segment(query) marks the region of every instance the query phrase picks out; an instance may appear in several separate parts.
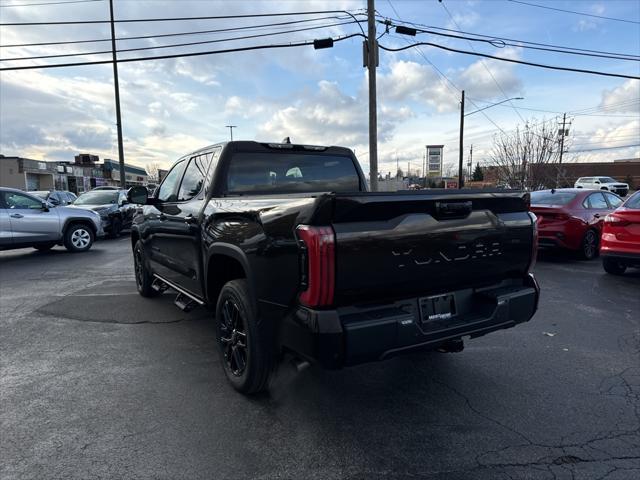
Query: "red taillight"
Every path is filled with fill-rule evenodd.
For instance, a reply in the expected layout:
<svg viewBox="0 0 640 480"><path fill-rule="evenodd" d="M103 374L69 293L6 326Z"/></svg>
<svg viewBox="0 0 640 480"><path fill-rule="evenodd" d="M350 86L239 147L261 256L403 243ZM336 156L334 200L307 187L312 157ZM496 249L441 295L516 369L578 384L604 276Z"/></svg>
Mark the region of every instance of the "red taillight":
<svg viewBox="0 0 640 480"><path fill-rule="evenodd" d="M627 226L631 224L631 222L615 214L610 214L605 217L605 218L604 222L609 225L613 226L622 227Z"/></svg>
<svg viewBox="0 0 640 480"><path fill-rule="evenodd" d="M297 229L297 236L302 243L301 247L302 259L301 265L303 290L299 298L301 303L310 307L330 306L333 302L335 286L335 236L331 227L320 227L301 225Z"/></svg>
<svg viewBox="0 0 640 480"><path fill-rule="evenodd" d="M538 246L538 226L537 217L531 211L529 214L532 218L532 224L533 230L532 243L531 256L529 265L527 270L528 274L532 272L537 260Z"/></svg>

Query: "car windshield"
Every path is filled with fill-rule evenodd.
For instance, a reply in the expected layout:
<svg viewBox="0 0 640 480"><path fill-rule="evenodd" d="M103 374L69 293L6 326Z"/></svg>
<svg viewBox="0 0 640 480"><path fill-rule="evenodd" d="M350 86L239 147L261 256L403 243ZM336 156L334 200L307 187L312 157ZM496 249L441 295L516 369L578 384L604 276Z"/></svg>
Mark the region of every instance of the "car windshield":
<svg viewBox="0 0 640 480"><path fill-rule="evenodd" d="M566 205L575 198L577 194L572 192L546 191L531 192L531 204L536 205Z"/></svg>
<svg viewBox="0 0 640 480"><path fill-rule="evenodd" d="M94 191L85 193L81 195L74 201L74 205L91 205L116 204L118 197L118 191L110 191L104 190L102 191Z"/></svg>
<svg viewBox="0 0 640 480"><path fill-rule="evenodd" d="M610 177L599 177L599 181L602 183L616 183L616 180Z"/></svg>

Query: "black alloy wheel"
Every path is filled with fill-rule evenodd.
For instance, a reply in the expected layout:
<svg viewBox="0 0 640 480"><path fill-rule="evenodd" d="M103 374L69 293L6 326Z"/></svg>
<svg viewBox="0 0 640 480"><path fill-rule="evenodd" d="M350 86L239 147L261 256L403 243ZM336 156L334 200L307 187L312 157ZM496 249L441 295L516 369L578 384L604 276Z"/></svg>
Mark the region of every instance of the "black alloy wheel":
<svg viewBox="0 0 640 480"><path fill-rule="evenodd" d="M227 370L233 375L241 378L247 366L248 356L246 326L246 322L240 309L236 302L230 298L226 298L222 306L222 315L219 321L220 335L220 342Z"/></svg>
<svg viewBox="0 0 640 480"><path fill-rule="evenodd" d="M273 335L270 323L263 319L258 318L256 306L246 279L236 279L226 283L221 290L217 300L215 321L217 330L217 337L221 362L227 379L236 390L244 394L251 394L260 392L267 388L276 364L274 352Z"/></svg>
<svg viewBox="0 0 640 480"><path fill-rule="evenodd" d="M596 257L598 253L598 237L597 233L593 230L588 230L583 238L581 246L581 254L584 259L590 260Z"/></svg>
<svg viewBox="0 0 640 480"><path fill-rule="evenodd" d="M139 239L135 245L133 250L134 262L134 270L137 290L142 297L153 297L159 293L152 288L153 278L147 268L142 243Z"/></svg>

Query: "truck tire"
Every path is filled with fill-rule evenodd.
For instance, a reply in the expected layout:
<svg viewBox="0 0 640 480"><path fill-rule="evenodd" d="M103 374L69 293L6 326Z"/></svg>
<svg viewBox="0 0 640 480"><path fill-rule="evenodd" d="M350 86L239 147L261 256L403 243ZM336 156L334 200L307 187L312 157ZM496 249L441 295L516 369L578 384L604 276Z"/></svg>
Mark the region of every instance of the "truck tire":
<svg viewBox="0 0 640 480"><path fill-rule="evenodd" d="M599 235L596 230L590 229L585 234L582 240L580 248L580 254L583 259L590 260L594 259L598 254Z"/></svg>
<svg viewBox="0 0 640 480"><path fill-rule="evenodd" d="M158 292L152 288L153 278L147 267L147 263L142 243L139 239L135 245L133 250L134 262L134 270L137 290L141 296L149 298L157 296Z"/></svg>
<svg viewBox="0 0 640 480"><path fill-rule="evenodd" d="M75 223L68 226L64 234L64 245L69 251L74 253L88 251L91 247L94 240L94 235L92 229L86 225L81 223Z"/></svg>
<svg viewBox="0 0 640 480"><path fill-rule="evenodd" d="M623 275L627 267L619 262L616 261L609 258L603 258L602 261L604 270L608 273L614 275Z"/></svg>
<svg viewBox="0 0 640 480"><path fill-rule="evenodd" d="M251 394L261 392L267 388L275 364L272 349L272 342L266 322L261 322L257 317L246 279L231 280L224 285L219 295L216 307L216 316L217 336L221 361L226 377L235 389L244 394Z"/></svg>

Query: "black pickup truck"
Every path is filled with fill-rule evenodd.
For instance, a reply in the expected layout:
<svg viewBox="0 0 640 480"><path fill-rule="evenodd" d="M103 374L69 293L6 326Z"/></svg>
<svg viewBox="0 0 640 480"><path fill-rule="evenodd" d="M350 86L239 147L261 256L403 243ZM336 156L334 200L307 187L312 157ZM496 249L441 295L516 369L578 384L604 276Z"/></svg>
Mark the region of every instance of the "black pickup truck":
<svg viewBox="0 0 640 480"><path fill-rule="evenodd" d="M318 363L328 368L338 368L418 350L461 351L463 337L476 337L530 320L538 307L539 289L531 271L536 259L537 235L535 216L529 213L529 194L512 191L437 190L371 193L353 152L347 148L239 141L210 146L178 159L151 198L144 187L133 187L129 192L129 202L144 205L134 220L131 236L138 292L151 297L169 288L178 292L176 304L186 310L198 304L214 308L222 364L228 379L237 390L249 394L265 389L278 362L286 353L301 361Z"/></svg>

